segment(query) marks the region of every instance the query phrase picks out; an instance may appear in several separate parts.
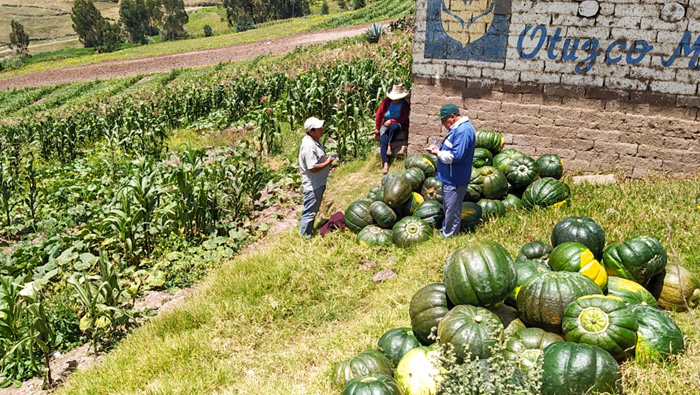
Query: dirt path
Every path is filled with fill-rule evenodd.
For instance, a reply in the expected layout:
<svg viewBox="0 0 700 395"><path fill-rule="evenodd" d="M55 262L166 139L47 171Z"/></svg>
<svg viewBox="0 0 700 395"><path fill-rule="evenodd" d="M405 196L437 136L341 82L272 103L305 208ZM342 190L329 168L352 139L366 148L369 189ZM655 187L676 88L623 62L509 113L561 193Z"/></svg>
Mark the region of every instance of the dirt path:
<svg viewBox="0 0 700 395"><path fill-rule="evenodd" d="M69 82L116 78L141 74L167 72L173 69L212 65L222 62L244 60L267 54L278 54L288 52L299 46L303 46L331 41L362 34L372 24L364 24L355 26L322 31L301 33L281 38L188 52L137 59L105 62L96 64L35 72L0 80L0 90L18 88L50 85Z"/></svg>

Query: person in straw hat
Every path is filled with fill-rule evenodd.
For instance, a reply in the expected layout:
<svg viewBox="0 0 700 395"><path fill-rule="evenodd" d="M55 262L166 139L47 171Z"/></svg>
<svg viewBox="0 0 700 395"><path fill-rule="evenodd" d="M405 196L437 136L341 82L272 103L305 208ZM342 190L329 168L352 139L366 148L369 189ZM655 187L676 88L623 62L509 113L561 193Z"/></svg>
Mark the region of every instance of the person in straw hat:
<svg viewBox="0 0 700 395"><path fill-rule="evenodd" d="M380 147L380 151L383 164L382 173L386 174L388 172L389 162L388 156L392 154L390 145L396 133L402 129L407 129L408 125L410 110L410 106L406 98L409 94L402 84L394 84L392 89L387 95L377 110L376 114L374 134L379 135Z"/></svg>

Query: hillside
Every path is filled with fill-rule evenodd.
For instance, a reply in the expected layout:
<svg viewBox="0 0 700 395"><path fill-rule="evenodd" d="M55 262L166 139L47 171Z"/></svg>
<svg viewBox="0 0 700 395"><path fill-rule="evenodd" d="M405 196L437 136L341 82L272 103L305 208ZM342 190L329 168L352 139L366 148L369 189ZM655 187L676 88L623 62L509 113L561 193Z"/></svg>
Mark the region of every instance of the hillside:
<svg viewBox="0 0 700 395"><path fill-rule="evenodd" d="M30 37L30 53L35 54L67 48L79 48L83 46L77 41L77 36L73 30L70 15L73 4L73 0L52 0L48 1L32 0L4 0L0 6L0 58L8 48L10 28L10 22L13 18L23 24ZM95 1L95 5L105 18L112 20L117 20L119 16L118 5L116 1L102 0L104 1ZM193 12L200 8L201 1L193 0L185 0L187 12ZM207 3L220 3L220 0L214 0Z"/></svg>

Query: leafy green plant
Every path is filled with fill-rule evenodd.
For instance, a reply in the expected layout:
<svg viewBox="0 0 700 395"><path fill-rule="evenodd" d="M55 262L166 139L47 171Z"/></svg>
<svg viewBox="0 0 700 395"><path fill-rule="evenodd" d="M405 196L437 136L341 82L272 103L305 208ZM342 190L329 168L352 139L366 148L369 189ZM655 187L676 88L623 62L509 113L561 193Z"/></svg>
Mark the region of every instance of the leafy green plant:
<svg viewBox="0 0 700 395"><path fill-rule="evenodd" d="M6 219L6 223L8 227L12 225L12 219L11 214L14 208L17 204L17 201L12 197L16 192L16 187L13 179L4 162L0 162L0 206Z"/></svg>
<svg viewBox="0 0 700 395"><path fill-rule="evenodd" d="M376 23L374 23L366 30L365 34L366 40L370 43L378 43L381 37L384 33L384 29L383 28L380 24Z"/></svg>
<svg viewBox="0 0 700 395"><path fill-rule="evenodd" d="M34 282L30 282L21 287L17 284L17 280L10 277L0 277L0 340L3 344L4 353L2 371L6 378L0 385L17 384L16 380L25 377L41 370L41 364L44 364L43 387L48 388L53 385L49 361L57 344L61 342L61 335L54 332L50 323L38 285ZM37 354L41 355L41 359L37 360Z"/></svg>
<svg viewBox="0 0 700 395"><path fill-rule="evenodd" d="M77 278L75 274L67 281L74 289L76 299L83 313L79 326L82 331L90 333L94 355L99 353L99 341L109 334L114 332L122 326L128 325L133 316L129 309L133 306L123 304L130 300L127 290L122 287L113 264L101 253L98 262L101 276L83 274Z"/></svg>

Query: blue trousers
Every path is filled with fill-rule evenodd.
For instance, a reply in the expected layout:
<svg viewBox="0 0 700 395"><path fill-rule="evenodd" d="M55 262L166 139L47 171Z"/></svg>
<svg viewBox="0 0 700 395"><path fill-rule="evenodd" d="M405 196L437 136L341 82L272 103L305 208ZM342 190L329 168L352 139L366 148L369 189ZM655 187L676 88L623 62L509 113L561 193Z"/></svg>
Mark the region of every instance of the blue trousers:
<svg viewBox="0 0 700 395"><path fill-rule="evenodd" d="M314 221L317 214L320 208L321 203L326 187L325 185L312 191L304 191L304 200L300 226L300 235L308 238L312 237Z"/></svg>
<svg viewBox="0 0 700 395"><path fill-rule="evenodd" d="M461 210L466 191L467 186L456 186L443 183L442 192L443 190L443 205L445 212L445 217L440 234L446 238L459 234L461 221Z"/></svg>
<svg viewBox="0 0 700 395"><path fill-rule="evenodd" d="M380 151L383 164L389 161L387 150L389 145L393 139L394 135L401 130L401 125L397 122L393 122L387 129L383 125L381 129L385 129L384 133L381 133L380 138Z"/></svg>

